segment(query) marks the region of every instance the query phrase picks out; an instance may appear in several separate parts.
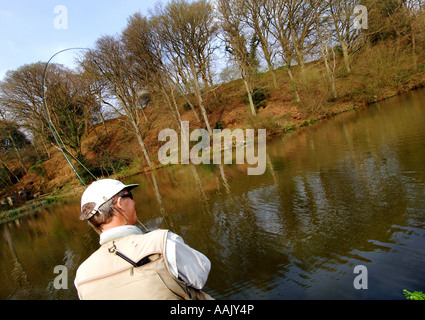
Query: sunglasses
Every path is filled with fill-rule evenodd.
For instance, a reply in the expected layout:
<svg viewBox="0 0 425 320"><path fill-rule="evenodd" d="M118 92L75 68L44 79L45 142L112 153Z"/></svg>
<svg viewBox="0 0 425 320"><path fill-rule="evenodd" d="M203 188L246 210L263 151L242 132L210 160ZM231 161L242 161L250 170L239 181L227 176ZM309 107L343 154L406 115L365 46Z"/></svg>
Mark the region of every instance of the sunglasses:
<svg viewBox="0 0 425 320"><path fill-rule="evenodd" d="M133 200L133 195L130 193L125 194L120 196L122 198L127 198L127 197Z"/></svg>

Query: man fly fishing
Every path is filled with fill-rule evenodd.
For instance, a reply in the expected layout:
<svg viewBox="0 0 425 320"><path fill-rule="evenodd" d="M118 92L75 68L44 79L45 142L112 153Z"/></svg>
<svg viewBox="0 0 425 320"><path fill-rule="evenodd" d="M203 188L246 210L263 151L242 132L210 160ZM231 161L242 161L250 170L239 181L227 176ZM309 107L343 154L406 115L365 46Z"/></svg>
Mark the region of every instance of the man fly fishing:
<svg viewBox="0 0 425 320"><path fill-rule="evenodd" d="M209 295L201 291L207 280L211 265L207 257L186 245L181 237L167 230L157 230L145 233L135 226L138 220L131 191L138 184L126 185L119 181L110 179L103 179L93 182L84 192L81 199L81 220L86 220L100 235L100 248L81 264L77 271L74 283L80 299L104 300L127 299L161 300L166 299L212 299ZM68 48L55 53L46 64L42 76L41 94L46 118L53 136L61 151L76 175L85 187L87 187L67 156L54 131L48 115L45 91L46 93L45 81L48 65L56 55L69 50L90 50L86 48Z"/></svg>
<svg viewBox="0 0 425 320"><path fill-rule="evenodd" d="M135 205L131 191L137 184L126 185L119 181L110 179L103 179L92 183L84 192L81 199L81 220L86 220L100 235L100 248L81 264L77 271L74 283L80 299L101 300L131 299L154 300L177 299L213 299L201 290L207 281L211 265L207 257L186 245L181 237L167 230L157 230L145 233L135 226L138 221Z"/></svg>

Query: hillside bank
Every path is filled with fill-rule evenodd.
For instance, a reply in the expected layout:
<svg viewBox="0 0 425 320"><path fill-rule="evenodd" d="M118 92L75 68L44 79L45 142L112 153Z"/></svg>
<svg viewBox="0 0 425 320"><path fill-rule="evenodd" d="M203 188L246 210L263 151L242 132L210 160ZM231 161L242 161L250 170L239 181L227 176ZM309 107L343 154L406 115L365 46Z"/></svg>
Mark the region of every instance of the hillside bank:
<svg viewBox="0 0 425 320"><path fill-rule="evenodd" d="M353 57L351 74L344 71L340 56L335 71L337 98L331 98L323 63L320 59L305 65L304 71L296 67L294 71L301 100L295 103L290 80L284 67L275 70L279 86L274 87L272 78L269 72L256 74L254 81L256 91L260 93L258 101L262 105L257 111L257 116L252 115L245 101L245 89L241 79L228 82L204 91L209 121L213 127L232 130L238 128L266 129L269 138L306 127L318 121L323 121L343 112L354 111L387 98L425 86L425 60L423 56L412 67L408 52L395 52L390 43L383 43L377 46L365 50ZM96 178L109 177L123 180L132 176L162 167L157 158L158 151L163 143L158 141L158 134L162 129L171 128L178 132L176 123L162 101L153 101L145 111L148 121L141 125L144 142L154 164L147 167L138 142L120 118L111 119L92 127L84 138L81 151L87 160L86 165ZM11 188L3 191L3 199L23 189L30 195L27 199L31 203L41 198L75 196L80 195L84 188L69 165L57 146L50 146L50 159L37 164ZM191 131L196 128L204 128L204 124L198 120L191 109L185 108L184 99L178 97L179 109L183 121L189 121ZM87 183L95 179L80 167L79 171ZM22 201L17 205L28 204L28 201Z"/></svg>

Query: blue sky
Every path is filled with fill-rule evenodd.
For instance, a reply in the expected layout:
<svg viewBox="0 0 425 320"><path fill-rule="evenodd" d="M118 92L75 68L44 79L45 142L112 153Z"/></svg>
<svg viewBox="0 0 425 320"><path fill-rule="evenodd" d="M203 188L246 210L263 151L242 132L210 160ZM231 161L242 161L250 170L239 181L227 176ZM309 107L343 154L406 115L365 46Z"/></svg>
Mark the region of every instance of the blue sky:
<svg viewBox="0 0 425 320"><path fill-rule="evenodd" d="M54 54L63 49L74 47L93 47L97 39L104 35L112 35L120 33L127 24L127 18L134 13L139 11L143 14L147 14L149 9L154 8L156 0L145 1L141 0L75 0L71 1L63 0L0 0L0 80L3 80L7 70L14 70L23 65L41 61L45 62ZM54 58L53 62L72 66L77 51L69 51L60 54ZM54 11L56 6L65 6L67 13L67 26L65 20L60 18L65 16L66 11ZM62 26L67 28L58 29Z"/></svg>

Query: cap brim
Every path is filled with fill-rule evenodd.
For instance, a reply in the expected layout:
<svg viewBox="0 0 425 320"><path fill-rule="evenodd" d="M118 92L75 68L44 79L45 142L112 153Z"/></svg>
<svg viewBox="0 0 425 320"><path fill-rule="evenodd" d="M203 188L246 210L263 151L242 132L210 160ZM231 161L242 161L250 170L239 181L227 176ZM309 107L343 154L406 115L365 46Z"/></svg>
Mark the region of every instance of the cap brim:
<svg viewBox="0 0 425 320"><path fill-rule="evenodd" d="M140 185L138 184L129 184L131 185L126 185L126 187L122 190L127 189L125 190L130 191Z"/></svg>

